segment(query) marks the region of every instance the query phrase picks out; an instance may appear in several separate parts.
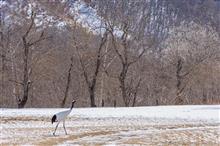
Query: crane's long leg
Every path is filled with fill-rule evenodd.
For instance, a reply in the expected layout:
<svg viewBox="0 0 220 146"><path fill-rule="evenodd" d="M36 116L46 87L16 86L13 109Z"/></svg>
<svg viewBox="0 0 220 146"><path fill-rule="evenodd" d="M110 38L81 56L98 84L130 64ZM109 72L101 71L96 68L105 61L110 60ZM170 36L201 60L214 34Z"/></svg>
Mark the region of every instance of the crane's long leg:
<svg viewBox="0 0 220 146"><path fill-rule="evenodd" d="M63 126L66 136L67 134L65 126L65 121L63 121Z"/></svg>
<svg viewBox="0 0 220 146"><path fill-rule="evenodd" d="M59 124L59 121L58 124L57 124L54 132L53 133L54 137L55 135L55 133L57 128Z"/></svg>

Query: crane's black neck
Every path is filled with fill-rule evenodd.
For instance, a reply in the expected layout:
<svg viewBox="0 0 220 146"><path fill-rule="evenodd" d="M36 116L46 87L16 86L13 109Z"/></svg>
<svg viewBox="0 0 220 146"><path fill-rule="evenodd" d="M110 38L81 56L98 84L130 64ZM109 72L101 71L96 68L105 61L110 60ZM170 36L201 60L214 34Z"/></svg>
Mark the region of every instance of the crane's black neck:
<svg viewBox="0 0 220 146"><path fill-rule="evenodd" d="M70 109L72 110L73 106L74 108L74 103L73 101Z"/></svg>

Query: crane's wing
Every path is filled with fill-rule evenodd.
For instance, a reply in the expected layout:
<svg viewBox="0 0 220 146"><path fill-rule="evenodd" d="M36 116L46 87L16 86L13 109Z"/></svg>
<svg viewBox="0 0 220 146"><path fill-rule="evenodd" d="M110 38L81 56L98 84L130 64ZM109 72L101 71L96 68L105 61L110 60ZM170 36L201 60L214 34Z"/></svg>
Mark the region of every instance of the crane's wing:
<svg viewBox="0 0 220 146"><path fill-rule="evenodd" d="M68 111L63 111L56 114L56 121L59 121L57 122L62 121L70 114L71 110L66 110Z"/></svg>

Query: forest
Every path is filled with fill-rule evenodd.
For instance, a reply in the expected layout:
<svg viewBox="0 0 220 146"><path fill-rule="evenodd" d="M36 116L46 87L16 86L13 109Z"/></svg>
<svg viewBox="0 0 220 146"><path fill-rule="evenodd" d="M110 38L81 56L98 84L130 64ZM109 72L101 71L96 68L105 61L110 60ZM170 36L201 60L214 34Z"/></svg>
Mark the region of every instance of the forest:
<svg viewBox="0 0 220 146"><path fill-rule="evenodd" d="M0 108L11 107L15 108L34 107L68 107L70 102L74 99L77 107L124 107L163 105L220 104L220 1L214 0L91 0L0 0L0 104Z"/></svg>

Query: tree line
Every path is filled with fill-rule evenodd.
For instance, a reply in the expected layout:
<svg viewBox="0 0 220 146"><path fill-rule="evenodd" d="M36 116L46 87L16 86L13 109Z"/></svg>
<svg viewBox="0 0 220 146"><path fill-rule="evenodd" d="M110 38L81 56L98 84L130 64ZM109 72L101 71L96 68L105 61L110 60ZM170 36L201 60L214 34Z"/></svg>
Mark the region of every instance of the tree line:
<svg viewBox="0 0 220 146"><path fill-rule="evenodd" d="M83 107L112 106L135 106L181 104L218 104L220 100L220 46L219 23L220 17L218 4L214 1L167 1L163 0L151 1L142 0L138 1L127 0L117 1L100 0L94 1L85 1L85 6L95 8L100 21L96 28L86 28L77 21L77 13L69 12L74 1L61 2L57 1L45 1L35 2L29 1L10 1L6 4L1 6L0 28L1 70L0 74L1 90L0 107L65 107L73 99L77 100L77 106ZM100 30L94 34L93 29Z"/></svg>

